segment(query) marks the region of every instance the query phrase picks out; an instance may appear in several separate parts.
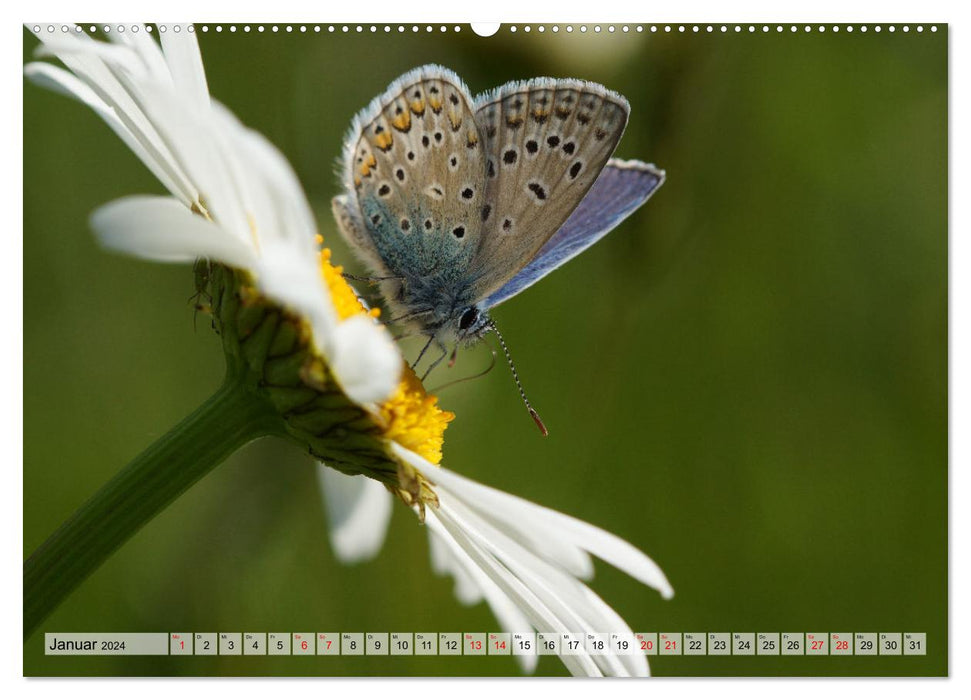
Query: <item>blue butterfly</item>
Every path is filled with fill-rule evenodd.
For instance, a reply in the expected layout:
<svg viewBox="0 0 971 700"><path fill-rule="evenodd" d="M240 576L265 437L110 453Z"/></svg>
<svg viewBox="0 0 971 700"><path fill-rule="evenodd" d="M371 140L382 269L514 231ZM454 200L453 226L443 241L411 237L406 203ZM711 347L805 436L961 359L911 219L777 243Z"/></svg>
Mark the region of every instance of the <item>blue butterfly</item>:
<svg viewBox="0 0 971 700"><path fill-rule="evenodd" d="M392 314L391 322L428 337L416 365L433 342L443 351L428 372L461 343L471 344L490 331L496 332L508 360L509 352L488 312L598 241L647 200L664 181L665 172L645 163L610 158L625 129L629 112L628 100L598 84L579 80L542 78L508 83L473 99L459 76L440 66L426 65L402 75L355 117L344 144L342 169L345 193L333 199L333 210L343 236L374 274ZM513 368L513 373L526 406L545 435L545 429L527 400Z"/></svg>

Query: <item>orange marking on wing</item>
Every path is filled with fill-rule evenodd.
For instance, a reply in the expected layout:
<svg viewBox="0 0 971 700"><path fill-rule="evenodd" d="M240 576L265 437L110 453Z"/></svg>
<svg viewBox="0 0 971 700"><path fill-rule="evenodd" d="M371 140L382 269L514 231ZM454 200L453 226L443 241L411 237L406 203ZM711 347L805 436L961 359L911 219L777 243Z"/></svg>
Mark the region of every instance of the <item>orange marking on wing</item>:
<svg viewBox="0 0 971 700"><path fill-rule="evenodd" d="M391 149L393 142L393 137L391 133L387 131L384 131L376 136L374 142L376 147L380 149L381 151L386 152Z"/></svg>
<svg viewBox="0 0 971 700"><path fill-rule="evenodd" d="M394 118L391 123L394 128L402 132L407 132L411 126L411 115L409 111L404 111Z"/></svg>
<svg viewBox="0 0 971 700"><path fill-rule="evenodd" d="M453 131L457 131L460 127L462 123L462 119L460 114L456 111L450 110L448 114L448 117Z"/></svg>
<svg viewBox="0 0 971 700"><path fill-rule="evenodd" d="M369 154L368 158L362 165L360 169L361 175L364 177L369 177L371 172L372 168L376 167L377 164L375 156L373 154Z"/></svg>

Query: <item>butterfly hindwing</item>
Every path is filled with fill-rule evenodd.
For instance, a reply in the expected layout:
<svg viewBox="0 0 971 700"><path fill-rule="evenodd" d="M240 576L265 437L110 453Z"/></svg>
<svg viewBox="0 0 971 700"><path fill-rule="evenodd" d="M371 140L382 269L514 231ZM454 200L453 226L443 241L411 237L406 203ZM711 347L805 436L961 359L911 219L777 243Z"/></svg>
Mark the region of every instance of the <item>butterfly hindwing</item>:
<svg viewBox="0 0 971 700"><path fill-rule="evenodd" d="M451 72L438 66L424 66L402 76L355 118L345 145L343 164L346 196L335 199L334 208L346 238L373 268L400 279L414 288L418 281L437 275L453 275L466 270L477 246L481 223L480 213L485 194L485 159L470 95L461 80Z"/></svg>
<svg viewBox="0 0 971 700"><path fill-rule="evenodd" d="M476 297L485 297L498 289L528 263L563 224L591 188L613 152L624 131L630 107L623 97L595 83L540 78L524 82L509 83L475 100L476 118L485 149L486 188L482 211L483 227L471 275Z"/></svg>

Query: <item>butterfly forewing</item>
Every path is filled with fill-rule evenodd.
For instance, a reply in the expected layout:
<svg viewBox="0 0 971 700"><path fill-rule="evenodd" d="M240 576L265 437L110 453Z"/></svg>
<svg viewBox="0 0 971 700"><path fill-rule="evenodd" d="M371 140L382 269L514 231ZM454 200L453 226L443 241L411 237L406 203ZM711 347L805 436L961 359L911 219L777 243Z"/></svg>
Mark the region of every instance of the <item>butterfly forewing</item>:
<svg viewBox="0 0 971 700"><path fill-rule="evenodd" d="M524 83L510 83L476 100L476 119L485 148L486 191L482 207L483 228L471 275L477 296L485 297L517 273L564 223L596 180L620 139L626 125L629 107L625 99L597 84L572 80L535 79Z"/></svg>
<svg viewBox="0 0 971 700"><path fill-rule="evenodd" d="M601 239L650 198L665 179L664 171L644 162L611 159L602 170L594 185L566 221L529 262L509 280L478 304L483 309L490 309L524 290Z"/></svg>
<svg viewBox="0 0 971 700"><path fill-rule="evenodd" d="M370 263L380 261L382 270L406 281L466 270L477 247L484 198L485 162L482 144L467 90L454 73L429 65L403 76L356 118L344 150L345 183L354 201L334 202L345 235L351 235Z"/></svg>

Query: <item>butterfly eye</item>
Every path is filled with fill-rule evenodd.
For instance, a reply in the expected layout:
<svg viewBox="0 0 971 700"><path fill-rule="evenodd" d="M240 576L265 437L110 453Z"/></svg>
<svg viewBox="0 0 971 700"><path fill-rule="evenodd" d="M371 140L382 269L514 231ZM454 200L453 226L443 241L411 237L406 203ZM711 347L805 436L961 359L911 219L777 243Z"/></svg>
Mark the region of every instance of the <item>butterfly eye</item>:
<svg viewBox="0 0 971 700"><path fill-rule="evenodd" d="M466 330L474 324L478 318L479 314L478 308L474 306L467 309L462 315L459 321L459 326L460 330Z"/></svg>

